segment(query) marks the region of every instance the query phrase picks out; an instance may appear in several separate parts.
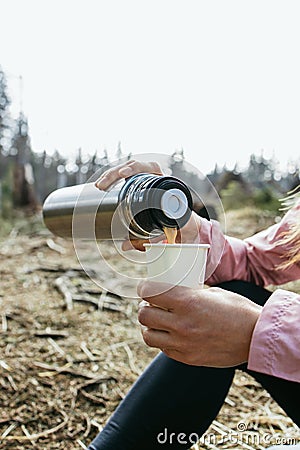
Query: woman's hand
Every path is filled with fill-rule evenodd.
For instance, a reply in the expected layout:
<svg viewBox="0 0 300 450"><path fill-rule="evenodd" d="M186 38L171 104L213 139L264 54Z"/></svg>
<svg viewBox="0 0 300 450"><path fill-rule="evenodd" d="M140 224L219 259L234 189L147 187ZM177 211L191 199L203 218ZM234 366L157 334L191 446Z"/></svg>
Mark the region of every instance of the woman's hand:
<svg viewBox="0 0 300 450"><path fill-rule="evenodd" d="M192 243L196 244L200 243L200 234L201 218L193 211L191 217L185 226L178 230L177 229L176 243ZM134 239L129 240L125 240L122 244L122 249L125 251L135 249L142 251L146 251L143 245L145 243L149 243L149 240L138 239ZM165 235L163 234L156 238L151 239L151 243L162 241L166 239Z"/></svg>
<svg viewBox="0 0 300 450"><path fill-rule="evenodd" d="M149 303L142 302L139 312L139 320L142 326L143 339L148 346L160 348L168 356L178 361L191 365L217 367L226 367L238 365L248 360L249 349L253 331L262 308L241 295L217 288L201 289L197 290L178 286L174 287L166 285L169 290L161 293L163 287L161 283L155 283L146 281L139 284L138 295Z"/></svg>
<svg viewBox="0 0 300 450"><path fill-rule="evenodd" d="M120 180L140 173L151 173L157 175L163 175L162 169L157 162L141 162L134 160L130 160L122 164L107 170L98 179L95 184L100 190L107 190L111 185Z"/></svg>
<svg viewBox="0 0 300 450"><path fill-rule="evenodd" d="M125 163L107 170L99 178L94 184L101 190L106 190L116 182L122 179L141 173L150 173L161 176L163 175L162 169L158 163L154 161L146 162L142 162L134 160L130 160ZM191 218L187 224L177 232L176 243L199 243L199 232L201 223L201 219L196 213L192 212ZM149 243L149 240L137 239L130 240L127 240L122 243L122 247L123 251L135 249L142 251L146 250L142 247L144 243ZM164 234L163 236L158 238L158 241L165 239Z"/></svg>
<svg viewBox="0 0 300 450"><path fill-rule="evenodd" d="M120 180L124 178L130 177L139 173L151 173L157 175L163 175L162 170L158 163L154 161L148 162L141 162L134 160L129 160L124 163L109 169L103 173L95 183L96 187L100 189L105 191L111 187L115 183ZM133 238L130 240L125 240L122 244L122 249L125 251L135 249L142 251L145 251L143 244L145 243L149 243L149 240L145 239L137 239ZM164 239L162 237L160 240Z"/></svg>

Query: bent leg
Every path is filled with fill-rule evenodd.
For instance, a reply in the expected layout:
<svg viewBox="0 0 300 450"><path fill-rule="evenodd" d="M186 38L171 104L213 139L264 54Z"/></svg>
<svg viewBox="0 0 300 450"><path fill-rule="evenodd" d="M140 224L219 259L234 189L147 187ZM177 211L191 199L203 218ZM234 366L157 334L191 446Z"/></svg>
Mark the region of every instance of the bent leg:
<svg viewBox="0 0 300 450"><path fill-rule="evenodd" d="M151 450L164 448L181 449L189 449L202 435L217 415L224 401L232 381L234 373L234 368L222 369L208 368L185 365L169 358L162 353L160 353L141 376L118 407L103 430L90 445L89 450L141 450Z"/></svg>
<svg viewBox="0 0 300 450"><path fill-rule="evenodd" d="M252 376L269 392L271 396L286 413L299 427L300 425L300 410L299 406L300 392L300 383L290 381L277 378L273 376L260 373L248 370L247 368L242 368Z"/></svg>

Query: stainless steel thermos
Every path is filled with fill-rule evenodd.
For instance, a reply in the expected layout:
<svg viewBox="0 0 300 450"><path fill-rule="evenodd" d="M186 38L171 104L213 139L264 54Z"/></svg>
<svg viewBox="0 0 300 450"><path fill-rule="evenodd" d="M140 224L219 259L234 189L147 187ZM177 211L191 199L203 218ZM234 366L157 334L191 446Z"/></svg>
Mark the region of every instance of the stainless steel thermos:
<svg viewBox="0 0 300 450"><path fill-rule="evenodd" d="M186 224L190 217L193 205L191 193L187 185L177 178L170 176L158 176L150 174L137 174L120 183L107 192L100 191L93 183L62 188L51 193L47 198L43 206L43 215L46 226L56 235L63 237L74 237L86 239L96 238L100 240L109 239L140 238L147 238L161 234L164 227L181 228Z"/></svg>

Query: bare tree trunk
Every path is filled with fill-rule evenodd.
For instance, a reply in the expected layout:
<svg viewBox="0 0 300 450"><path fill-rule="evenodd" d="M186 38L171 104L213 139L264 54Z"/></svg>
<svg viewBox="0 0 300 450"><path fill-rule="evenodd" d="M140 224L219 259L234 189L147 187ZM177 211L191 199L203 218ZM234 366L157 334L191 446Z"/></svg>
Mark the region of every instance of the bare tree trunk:
<svg viewBox="0 0 300 450"><path fill-rule="evenodd" d="M17 163L15 164L13 176L14 180L13 197L14 205L15 207L26 208L31 212L36 212L38 209L38 203L37 198L34 187L34 182L32 174L32 170L31 165L21 165Z"/></svg>

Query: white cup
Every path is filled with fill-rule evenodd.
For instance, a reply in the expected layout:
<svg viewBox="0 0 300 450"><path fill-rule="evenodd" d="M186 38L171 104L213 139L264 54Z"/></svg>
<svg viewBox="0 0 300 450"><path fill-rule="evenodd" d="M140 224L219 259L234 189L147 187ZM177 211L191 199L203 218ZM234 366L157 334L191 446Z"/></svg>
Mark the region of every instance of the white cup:
<svg viewBox="0 0 300 450"><path fill-rule="evenodd" d="M177 286L184 286L192 288L203 288L206 266L207 252L210 246L207 244L168 244L160 243L158 244L144 244L146 251L146 256L148 280L167 283Z"/></svg>

